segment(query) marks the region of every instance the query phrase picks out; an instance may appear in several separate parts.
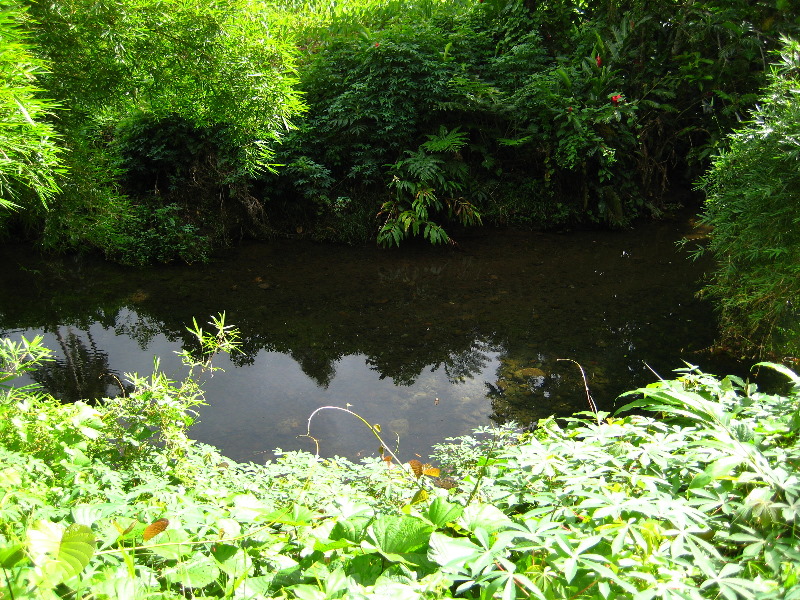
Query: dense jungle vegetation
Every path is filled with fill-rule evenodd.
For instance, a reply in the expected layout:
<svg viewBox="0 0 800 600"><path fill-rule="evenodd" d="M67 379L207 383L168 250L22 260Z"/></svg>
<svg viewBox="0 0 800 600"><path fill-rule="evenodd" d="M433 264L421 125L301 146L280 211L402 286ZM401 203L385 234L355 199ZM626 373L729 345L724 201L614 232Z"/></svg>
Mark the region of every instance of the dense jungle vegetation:
<svg viewBox="0 0 800 600"><path fill-rule="evenodd" d="M724 343L754 354L796 354L797 220L797 49L791 39L800 25L793 1L680 1L670 0L593 3L571 0L537 3L518 0L450 1L353 0L335 3L302 2L137 0L110 2L0 0L2 147L0 203L24 209L0 212L0 228L5 236L27 237L54 251L96 249L122 264L205 260L213 249L246 237L302 236L331 242L397 244L414 235L442 244L462 227L479 224L534 228L585 226L623 227L637 219L666 216L699 181L708 198L706 220L714 227L711 248L722 266L708 290L721 308Z"/></svg>
<svg viewBox="0 0 800 600"><path fill-rule="evenodd" d="M7 239L32 239L49 251L98 251L123 264L206 260L214 249L245 237L305 236L318 241L399 246L411 236L446 244L464 228L481 224L522 228L627 227L637 219L666 217L692 188L705 195L702 212L718 267L705 291L719 307L722 344L747 352L796 361L800 337L797 300L800 283L800 108L800 18L794 1L650 0L583 2L350 0L341 3L171 0L0 0L0 228ZM800 517L800 376L778 363L759 363L789 380L782 394L764 394L743 378L711 376L690 365L675 378L626 394L631 403L615 416L591 410L566 421L542 420L533 432L487 429L440 445L429 465L383 443L379 424L362 423L374 433L379 456L358 463L294 452L266 465L236 464L185 435L203 395L199 375L210 370L215 353L237 349L237 332L218 317L205 330L193 325L196 349L182 354L190 374L178 382L161 372L127 375L126 394L98 405L61 403L34 386L14 387L14 380L51 358L39 339L0 343L0 598L137 599L152 598L340 598L799 599L800 581L797 522Z"/></svg>

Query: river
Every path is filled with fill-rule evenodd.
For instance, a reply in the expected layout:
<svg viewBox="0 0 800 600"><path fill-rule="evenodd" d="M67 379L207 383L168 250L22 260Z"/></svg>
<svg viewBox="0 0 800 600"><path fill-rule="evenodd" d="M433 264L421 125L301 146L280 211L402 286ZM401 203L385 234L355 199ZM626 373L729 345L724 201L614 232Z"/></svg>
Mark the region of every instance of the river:
<svg viewBox="0 0 800 600"><path fill-rule="evenodd" d="M475 427L513 420L527 426L551 414L564 416L589 407L579 364L584 370L590 393L600 410L614 411L619 393L669 375L687 361L713 372L740 368L706 352L715 337L712 307L695 296L709 261L693 261L675 243L692 230L686 219L645 224L628 231L579 231L559 234L483 230L460 238L458 247L434 248L419 243L392 250L321 245L299 239L245 244L218 254L208 265L166 265L144 269L126 268L90 256L41 256L26 244L0 247L5 267L0 277L0 334L14 338L42 334L58 358L35 377L64 401L118 394L128 372L150 373L155 355L162 357L161 368L177 377L182 375L176 353L190 341L186 328L195 317L201 325L220 312L242 332L243 352L215 361L223 370L204 380L207 401L189 435L215 445L234 460L264 462L275 450L315 450L315 443L306 436L309 415L322 405L349 407L375 425L405 459L428 455L433 444L471 432ZM362 422L340 411L321 411L309 425L322 455L356 457L377 454L378 444Z"/></svg>

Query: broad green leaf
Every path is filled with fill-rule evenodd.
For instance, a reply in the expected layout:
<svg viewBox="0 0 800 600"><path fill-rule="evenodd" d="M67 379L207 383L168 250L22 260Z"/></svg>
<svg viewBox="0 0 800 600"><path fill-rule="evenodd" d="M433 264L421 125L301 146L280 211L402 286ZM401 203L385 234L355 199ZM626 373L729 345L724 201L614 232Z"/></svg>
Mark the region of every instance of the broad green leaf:
<svg viewBox="0 0 800 600"><path fill-rule="evenodd" d="M0 487L5 489L21 485L22 481L20 474L14 467L8 467L0 471Z"/></svg>
<svg viewBox="0 0 800 600"><path fill-rule="evenodd" d="M442 527L451 522L459 518L463 512L463 506L451 503L438 496L431 504L425 514L426 518L432 522L436 527Z"/></svg>
<svg viewBox="0 0 800 600"><path fill-rule="evenodd" d="M417 504L423 502L428 499L429 495L426 489L418 489L412 498L410 502L411 505Z"/></svg>
<svg viewBox="0 0 800 600"><path fill-rule="evenodd" d="M188 543L190 538L189 534L184 529L168 529L160 534L153 541L158 543L146 546L150 551L159 556L166 559L179 560L192 554L192 546Z"/></svg>
<svg viewBox="0 0 800 600"><path fill-rule="evenodd" d="M228 518L220 518L217 523L221 536L225 538L235 537L241 534L241 526L236 520Z"/></svg>
<svg viewBox="0 0 800 600"><path fill-rule="evenodd" d="M88 564L94 553L96 541L92 530L85 525L73 524L65 529L61 524L43 520L38 522L35 526L27 531L27 544L33 562L51 575L48 579L53 583L59 583L80 573Z"/></svg>
<svg viewBox="0 0 800 600"><path fill-rule="evenodd" d="M166 579L171 583L180 585L187 588L199 588L204 587L215 581L219 577L220 571L214 559L201 553L196 553L191 559L185 562L180 562L165 573Z"/></svg>
<svg viewBox="0 0 800 600"><path fill-rule="evenodd" d="M274 511L265 515L264 519L268 521L295 526L306 525L311 523L314 517L315 513L306 507L297 504L292 506L292 510L282 510Z"/></svg>
<svg viewBox="0 0 800 600"><path fill-rule="evenodd" d="M356 554L353 558L348 561L348 572L354 574L358 574L359 580L365 585L369 582L374 582L385 569L385 564L383 559L379 554Z"/></svg>
<svg viewBox="0 0 800 600"><path fill-rule="evenodd" d="M74 522L80 524L90 527L97 521L119 510L119 506L112 504L106 503L104 504L80 504L72 508L71 513Z"/></svg>
<svg viewBox="0 0 800 600"><path fill-rule="evenodd" d="M375 586L380 585L381 582L390 582L412 584L416 579L415 573L407 566L402 564L396 564L388 567L377 579Z"/></svg>
<svg viewBox="0 0 800 600"><path fill-rule="evenodd" d="M12 545L0 548L0 567L6 569L11 569L22 560L26 557L24 551L22 544L14 544Z"/></svg>
<svg viewBox="0 0 800 600"><path fill-rule="evenodd" d="M267 575L246 578L241 583L234 591L234 597L239 598L250 598L259 594L266 594L270 587L275 576L271 574Z"/></svg>
<svg viewBox="0 0 800 600"><path fill-rule="evenodd" d="M211 554L216 560L222 570L233 578L237 578L244 574L248 573L252 570L253 562L249 555L243 550L234 546L223 544L215 544Z"/></svg>
<svg viewBox="0 0 800 600"><path fill-rule="evenodd" d="M115 600L146 600L150 595L144 580L139 577L134 578L130 577L126 570L120 569L116 570L108 568L100 573L100 580L93 583L92 588L96 598L107 598Z"/></svg>
<svg viewBox="0 0 800 600"><path fill-rule="evenodd" d="M363 516L356 515L346 519L342 519L336 522L329 535L329 539L334 541L343 540L356 544L360 543L365 537L367 528L372 521L372 518Z"/></svg>
<svg viewBox="0 0 800 600"><path fill-rule="evenodd" d="M245 521L251 521L266 513L272 509L252 494L239 494L234 497L233 502L234 506L231 510L231 514L234 519Z"/></svg>
<svg viewBox="0 0 800 600"><path fill-rule="evenodd" d="M692 480L689 486L690 489L703 487L712 481L719 478L728 476L738 465L742 463L744 459L739 456L725 456L709 464L703 472L697 474Z"/></svg>
<svg viewBox="0 0 800 600"><path fill-rule="evenodd" d="M483 554L483 549L471 541L467 538L453 538L439 532L434 532L431 536L429 545L428 558L432 561L442 566L457 566L462 565L471 558Z"/></svg>
<svg viewBox="0 0 800 600"><path fill-rule="evenodd" d="M459 524L466 529L473 532L480 527L491 533L495 532L513 523L500 509L490 504L469 504L464 510L459 520Z"/></svg>
<svg viewBox="0 0 800 600"><path fill-rule="evenodd" d="M352 545L349 541L343 539L334 541L322 541L316 538L313 547L314 551L326 552L337 549L346 548Z"/></svg>
<svg viewBox="0 0 800 600"><path fill-rule="evenodd" d="M377 547L385 553L394 554L406 553L418 549L427 543L433 529L431 525L421 519L409 516L391 516L387 515L379 518L372 524L371 529L372 537Z"/></svg>
<svg viewBox="0 0 800 600"><path fill-rule="evenodd" d="M300 600L326 600L327 596L325 592L315 585L307 584L300 584L291 587L293 595Z"/></svg>
<svg viewBox="0 0 800 600"><path fill-rule="evenodd" d="M346 590L354 584L353 580L349 578L340 566L330 573L324 580L325 590L328 597L333 597Z"/></svg>

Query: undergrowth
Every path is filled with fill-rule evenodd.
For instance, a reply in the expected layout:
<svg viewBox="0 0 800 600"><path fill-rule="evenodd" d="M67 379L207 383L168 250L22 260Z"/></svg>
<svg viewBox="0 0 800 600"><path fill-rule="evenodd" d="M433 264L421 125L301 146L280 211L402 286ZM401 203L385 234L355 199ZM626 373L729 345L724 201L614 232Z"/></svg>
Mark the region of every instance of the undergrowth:
<svg viewBox="0 0 800 600"><path fill-rule="evenodd" d="M202 351L183 354L192 369L187 379L176 383L160 372L150 377L128 376L135 389L126 396L95 407L81 402L65 406L33 387L12 387L13 380L49 358L40 340L0 343L0 598L142 599L147 598L393 598L687 599L704 598L800 599L797 519L800 514L800 444L800 377L780 365L763 365L785 373L791 384L786 395L766 395L738 377L717 378L687 366L676 378L625 394L638 415L583 414L566 420L544 419L532 433L486 428L437 446L432 466L413 460L399 465L400 453L392 452L357 463L300 452L278 452L279 459L264 465L238 464L185 436L193 408L204 401L197 379L219 349L236 349L236 332L218 318L209 332L194 326Z"/></svg>

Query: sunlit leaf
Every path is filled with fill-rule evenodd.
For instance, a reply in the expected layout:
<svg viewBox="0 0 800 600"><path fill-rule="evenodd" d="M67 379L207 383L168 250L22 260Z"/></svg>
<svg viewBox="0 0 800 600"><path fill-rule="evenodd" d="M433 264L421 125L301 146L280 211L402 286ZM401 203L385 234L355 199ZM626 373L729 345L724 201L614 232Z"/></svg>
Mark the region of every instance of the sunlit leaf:
<svg viewBox="0 0 800 600"><path fill-rule="evenodd" d="M485 529L486 531L493 532L509 525L511 522L507 515L496 507L490 504L476 504L474 503L467 506L464 511L459 520L459 524L469 531L474 531L479 528Z"/></svg>
<svg viewBox="0 0 800 600"><path fill-rule="evenodd" d="M345 540L355 544L360 543L366 534L366 530L372 519L368 517L355 515L347 519L338 520L330 532L329 537L332 540Z"/></svg>
<svg viewBox="0 0 800 600"><path fill-rule="evenodd" d="M0 567L6 569L10 569L25 558L24 547L20 544L15 544L0 548Z"/></svg>
<svg viewBox="0 0 800 600"><path fill-rule="evenodd" d="M429 545L428 558L432 561L442 566L461 565L465 563L470 558L478 556L483 553L483 549L467 538L453 538L439 532L434 532L431 536Z"/></svg>
<svg viewBox="0 0 800 600"><path fill-rule="evenodd" d="M165 572L166 579L172 583L180 585L187 588L197 588L204 587L215 581L220 576L220 571L214 559L201 553L197 553L185 562L181 562L174 567Z"/></svg>
<svg viewBox="0 0 800 600"><path fill-rule="evenodd" d="M85 525L75 524L65 528L60 524L43 520L27 531L28 550L35 565L41 567L52 575L51 582L61 582L81 572L88 564L94 553L96 542L95 537L91 529Z"/></svg>
<svg viewBox="0 0 800 600"><path fill-rule="evenodd" d="M429 495L426 489L419 489L415 493L410 502L413 505L424 501L428 499Z"/></svg>
<svg viewBox="0 0 800 600"><path fill-rule="evenodd" d="M159 535L157 543L148 548L151 552L160 556L166 559L179 560L191 554L192 550L191 544L189 544L190 536L184 529L168 529Z"/></svg>
<svg viewBox="0 0 800 600"><path fill-rule="evenodd" d="M376 546L384 552L394 554L408 553L418 549L426 544L433 530L432 526L421 519L409 516L393 516L387 515L379 518L371 525L372 538Z"/></svg>
<svg viewBox="0 0 800 600"><path fill-rule="evenodd" d="M425 515L435 526L442 527L460 517L464 508L460 505L451 503L438 496L430 505Z"/></svg>

